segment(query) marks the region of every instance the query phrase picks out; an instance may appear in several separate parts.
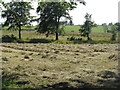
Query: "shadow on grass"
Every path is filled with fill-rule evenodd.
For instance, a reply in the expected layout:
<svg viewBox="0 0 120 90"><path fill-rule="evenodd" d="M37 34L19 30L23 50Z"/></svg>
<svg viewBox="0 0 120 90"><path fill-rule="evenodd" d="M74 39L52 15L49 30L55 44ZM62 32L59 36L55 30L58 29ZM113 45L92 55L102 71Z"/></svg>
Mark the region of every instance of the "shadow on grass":
<svg viewBox="0 0 120 90"><path fill-rule="evenodd" d="M74 87L72 86L67 82L63 82L57 83L53 85L50 85L43 87L43 89L48 90L79 90L83 88L91 90L95 90L98 89L102 90L106 90L113 89L111 90L116 89L118 90L119 89L120 90L120 79L118 80L119 79L113 80L105 80L101 82L97 82L97 83L101 83L102 85L103 86L92 85L94 84L83 82L85 81L78 80L76 79L71 81L79 84L78 85Z"/></svg>
<svg viewBox="0 0 120 90"><path fill-rule="evenodd" d="M120 43L120 42L116 41L109 41L101 40L97 41L93 40L91 41L84 40L80 41L72 41L76 44L111 44Z"/></svg>
<svg viewBox="0 0 120 90"><path fill-rule="evenodd" d="M50 43L55 40L42 39L31 39L27 42L30 43Z"/></svg>
<svg viewBox="0 0 120 90"><path fill-rule="evenodd" d="M95 84L96 84L98 85L94 85L90 83L88 83L82 80L76 79L71 79L67 82L61 82L50 85L40 85L39 87L39 85L36 87L34 87L34 90L38 90L36 89L41 90L79 90L83 88L91 90L95 90L98 89L103 90L107 90L111 89L112 90L117 89L115 90L120 90L120 76L117 77L113 79L97 79ZM18 77L23 76L23 74L15 73L9 74L6 72L4 72L2 77L3 81L2 86L3 86L3 90L9 90L9 87L12 90L15 88L22 89L20 88L24 88L26 90L25 88L26 88L25 84L26 86L27 84L27 90L29 90L33 89L30 85L29 87L30 82L26 80L24 80L20 81L18 79L20 78ZM71 86L69 82L73 83L77 83L73 86L72 84ZM17 80L19 81L16 81L18 82L13 82Z"/></svg>
<svg viewBox="0 0 120 90"><path fill-rule="evenodd" d="M7 43L52 43L65 44L113 44L117 43L115 44L119 43L120 43L120 42L116 41L108 41L102 40L98 41L92 40L93 41L82 40L78 40L66 41L56 40L58 41L54 40L50 39L52 40L48 39L47 39L42 38L44 39L35 38L26 40L28 39L14 39L16 40L12 39L6 38L8 39L3 39L1 40L3 44L4 42Z"/></svg>
<svg viewBox="0 0 120 90"><path fill-rule="evenodd" d="M30 88L32 87L27 87L28 88L27 89L31 90L29 89L38 90L36 89L41 90L78 90L82 89L95 90L97 89L102 90L110 90L108 89L113 90L120 90L120 86L119 88L120 84L120 80L118 83L118 81L110 80L112 81L107 80L103 81L99 81L96 83L100 83L103 85L101 86L93 85L93 84L85 82L81 80L73 79L75 80L70 81L74 83L79 83L75 86L72 86L68 83L70 82L62 82L56 83L52 85L47 85L43 86L43 85L38 87ZM25 88L24 86L25 84L24 85L20 85L17 83L6 83L8 84L4 83L5 85L3 89L5 90L9 90L8 86L12 86L10 89L14 89L13 85L14 86L19 89L24 88L25 90L26 86ZM24 87L20 87L22 86Z"/></svg>
<svg viewBox="0 0 120 90"><path fill-rule="evenodd" d="M55 40L42 39L34 39L24 40L22 39L12 40L6 39L8 40L1 40L3 44L4 43L50 43L54 41Z"/></svg>

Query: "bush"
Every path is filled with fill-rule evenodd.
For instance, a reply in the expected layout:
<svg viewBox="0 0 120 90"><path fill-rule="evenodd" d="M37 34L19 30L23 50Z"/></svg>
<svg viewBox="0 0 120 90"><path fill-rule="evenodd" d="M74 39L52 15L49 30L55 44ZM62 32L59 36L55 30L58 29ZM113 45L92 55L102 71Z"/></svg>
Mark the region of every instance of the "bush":
<svg viewBox="0 0 120 90"><path fill-rule="evenodd" d="M73 36L69 38L67 38L67 40L72 41L82 41L82 38L76 38Z"/></svg>
<svg viewBox="0 0 120 90"><path fill-rule="evenodd" d="M12 34L10 35L3 35L2 38L2 42L13 42L17 40L17 38Z"/></svg>
<svg viewBox="0 0 120 90"><path fill-rule="evenodd" d="M75 40L75 37L73 36L69 37L71 38L67 38L67 40L71 41Z"/></svg>

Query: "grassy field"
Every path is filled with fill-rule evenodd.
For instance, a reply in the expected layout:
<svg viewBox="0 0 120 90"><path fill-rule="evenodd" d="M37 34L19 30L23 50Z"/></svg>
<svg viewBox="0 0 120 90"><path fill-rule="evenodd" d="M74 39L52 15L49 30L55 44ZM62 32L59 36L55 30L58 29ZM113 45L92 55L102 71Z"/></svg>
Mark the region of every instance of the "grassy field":
<svg viewBox="0 0 120 90"><path fill-rule="evenodd" d="M110 39L112 35L111 33L104 33L103 27L101 26L97 26L99 27L95 27L93 28L91 33L90 36L92 39L92 40L97 41L110 41ZM50 35L47 39L45 35L46 34L41 34L34 31L22 31L22 38L23 40L34 39L42 39L55 40L55 35ZM65 41L64 42L68 40L66 39L72 36L76 37L77 38L81 38L79 31L80 26L65 26L65 35L63 36L59 36L59 40L61 41ZM18 31L8 30L4 30L0 31L1 34L2 32L2 35L11 35L12 34L16 36L17 38L18 36ZM27 29L26 28L28 29L32 29L36 27L23 27L23 29ZM83 38L83 40L86 40L86 38ZM3 28L6 29L6 28L7 27Z"/></svg>
<svg viewBox="0 0 120 90"><path fill-rule="evenodd" d="M69 32L74 31L75 32L79 32L80 26L76 25L72 26L65 26L64 28L65 32ZM104 26L96 26L98 27L94 27L92 30L92 32L96 32L103 33L104 32L103 27ZM26 26L22 27L22 29L33 29L37 26L32 26L26 27L28 26L24 27ZM9 27L5 27L3 29L5 30Z"/></svg>
<svg viewBox="0 0 120 90"><path fill-rule="evenodd" d="M74 31L75 32L79 32L80 26L65 26L65 32L69 32ZM98 27L94 27L92 30L92 32L104 33L103 27L101 26L96 26Z"/></svg>
<svg viewBox="0 0 120 90"><path fill-rule="evenodd" d="M120 84L120 79L118 76L118 44L110 44L100 43L94 44L101 41L101 42L105 41L110 42L110 39L112 34L110 33L104 33L104 29L100 26L93 28L91 33L90 35L94 42L92 44L88 42L86 43L83 42L79 44L73 41L68 41L67 38L73 36L77 38L81 38L78 29L79 31L79 26L66 26L65 28L66 34L63 36L59 36L59 41L54 41L55 39L55 35L50 35L50 36L46 38L44 34L41 34L34 31L22 31L22 40L27 42L21 43L2 43L0 44L2 48L0 48L1 52L2 50L2 55L0 55L1 60L0 64L2 64L2 66L0 72L2 71L2 84L3 88L7 88L5 90L17 88L23 89L26 88L31 88L43 90L74 90L84 88L119 88ZM18 38L18 31L9 30L1 30L2 35L10 35L12 34ZM86 41L86 38L83 38L83 41ZM22 29L29 28L27 27L22 27L24 28ZM28 27L32 30L33 28ZM48 43L43 43L43 42L47 42ZM38 43L41 42L42 40L42 43ZM27 41L28 39L29 43Z"/></svg>
<svg viewBox="0 0 120 90"><path fill-rule="evenodd" d="M118 45L116 44L96 44L78 45L71 44L73 45L67 44L54 44L48 43L46 44L40 43L1 43L2 49L0 48L2 52L2 57L0 56L2 59L0 63L2 63L3 67L2 68L3 73L2 76L3 83L3 88L7 88L4 90L7 90L17 88L23 88L21 89L28 88L34 88L34 89L38 88L41 90L78 90L81 88L119 88L120 84L119 80L117 77L118 57L117 59L118 51ZM102 89L105 90L107 89Z"/></svg>
<svg viewBox="0 0 120 90"><path fill-rule="evenodd" d="M43 34L40 34L33 31L22 31L22 37L23 39L27 39L40 38L45 38L47 37ZM105 40L109 41L111 37L111 34L109 33L91 33L90 35L93 40ZM79 33L75 33L77 32L73 33L75 32L69 32L68 31L69 35L63 36L59 36L60 41L61 40L65 40L63 41L68 40L66 39L72 35L77 36L75 37L80 37ZM12 34L16 36L17 38L18 36L18 31L11 31L3 30L2 33L2 35L11 35ZM55 39L55 36L51 35L46 39Z"/></svg>

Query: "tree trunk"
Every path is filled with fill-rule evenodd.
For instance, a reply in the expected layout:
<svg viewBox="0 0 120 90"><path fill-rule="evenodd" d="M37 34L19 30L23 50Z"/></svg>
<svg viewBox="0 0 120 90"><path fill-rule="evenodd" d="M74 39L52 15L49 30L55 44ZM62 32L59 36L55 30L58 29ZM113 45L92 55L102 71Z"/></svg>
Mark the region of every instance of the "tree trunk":
<svg viewBox="0 0 120 90"><path fill-rule="evenodd" d="M113 33L112 36L111 40L114 41L116 40L116 33Z"/></svg>
<svg viewBox="0 0 120 90"><path fill-rule="evenodd" d="M58 36L59 38L58 28L59 30L59 23L60 17L58 17L57 20L56 26L56 30L55 35L56 33L56 39L54 40L59 40Z"/></svg>
<svg viewBox="0 0 120 90"><path fill-rule="evenodd" d="M56 40L58 40L58 32L56 32Z"/></svg>
<svg viewBox="0 0 120 90"><path fill-rule="evenodd" d="M87 36L87 40L91 39L90 38L88 33Z"/></svg>
<svg viewBox="0 0 120 90"><path fill-rule="evenodd" d="M19 26L19 39L21 39L21 26Z"/></svg>
<svg viewBox="0 0 120 90"><path fill-rule="evenodd" d="M59 25L58 23L56 27L56 33L55 31L56 37L55 41L56 40L58 40L58 35L59 37L58 33Z"/></svg>
<svg viewBox="0 0 120 90"><path fill-rule="evenodd" d="M87 38L88 42L90 39L89 35Z"/></svg>

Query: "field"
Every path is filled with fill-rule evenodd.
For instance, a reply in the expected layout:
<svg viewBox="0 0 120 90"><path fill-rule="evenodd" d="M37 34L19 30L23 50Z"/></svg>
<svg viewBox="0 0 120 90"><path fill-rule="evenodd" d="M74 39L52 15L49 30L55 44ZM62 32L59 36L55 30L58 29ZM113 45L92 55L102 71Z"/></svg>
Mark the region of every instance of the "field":
<svg viewBox="0 0 120 90"><path fill-rule="evenodd" d="M46 44L40 43L36 44L28 43L3 43L1 44L2 48L2 65L3 65L1 69L3 70L3 88L36 88L48 90L61 90L65 89L66 90L70 89L89 88L113 88L117 87L117 89L120 85L120 81L119 83L117 72L118 64L118 45L116 44L91 44L83 45L75 44L77 45L71 44Z"/></svg>
<svg viewBox="0 0 120 90"><path fill-rule="evenodd" d="M79 32L80 26L65 26L65 32L71 32L69 31ZM95 32L104 33L103 27L102 26L98 26L93 28L92 29L93 34Z"/></svg>
<svg viewBox="0 0 120 90"><path fill-rule="evenodd" d="M69 26L70 25L64 27L65 32L69 32L74 31L75 32L79 32L80 26L79 25ZM97 32L104 33L103 26L99 26L92 28L92 32ZM26 27L28 26L24 27L26 26L22 27L22 29L33 29L37 26L30 26ZM5 30L9 27L5 27L3 29Z"/></svg>
<svg viewBox="0 0 120 90"><path fill-rule="evenodd" d="M92 38L93 42L87 42L86 44L86 38L83 38L83 42L79 41L77 43L74 41L69 41L66 39L72 36L76 38L81 38L79 32L79 26L66 26L65 29L65 35L63 35L59 36L59 40L55 42L55 35L50 35L50 36L46 38L47 37L43 34L38 33L35 31L22 31L22 41L26 41L23 43L0 43L1 47L2 55L0 55L0 58L2 58L2 61L0 63L2 66L0 72L2 72L2 76L3 82L2 81L3 88L36 88L48 90L63 90L85 88L119 88L120 84L120 79L118 73L118 54L119 48L118 50L118 45L113 42L111 43L113 44L108 44L112 35L111 33L104 33L103 27L101 26L96 27L92 29L90 36ZM1 30L2 35L10 35L12 34L18 38L18 31L12 30L7 31L5 26L4 30ZM32 29L35 27L23 27L23 29ZM103 44L98 44L99 42ZM117 39L118 41L118 37L117 35Z"/></svg>
<svg viewBox="0 0 120 90"><path fill-rule="evenodd" d="M109 42L112 35L111 33L104 33L103 27L102 26L98 26L98 27L93 28L91 33L90 36L92 39L92 40L97 41L105 41ZM68 40L66 39L72 36L75 36L77 38L81 38L79 31L80 26L65 26L64 31L65 29L65 35L63 36L59 36L59 40L62 41L66 42ZM45 34L41 34L34 31L22 31L22 39L24 40L28 39L26 40L31 39L42 39L55 40L55 35L51 35L47 38L46 39ZM3 31L0 31L2 34L3 35L7 35L14 34L17 38L18 36L18 31L12 31L14 30L9 31L5 30L1 30ZM28 29L32 29L36 27L28 27L30 28L26 27L23 27L23 29L27 28ZM83 40L86 40L86 38L83 38ZM2 29L4 29L8 28L6 27L4 28Z"/></svg>

